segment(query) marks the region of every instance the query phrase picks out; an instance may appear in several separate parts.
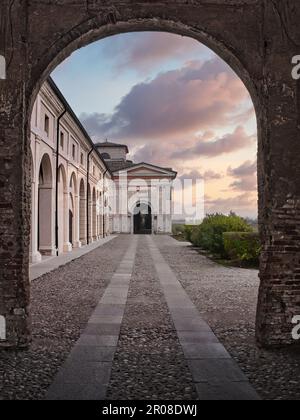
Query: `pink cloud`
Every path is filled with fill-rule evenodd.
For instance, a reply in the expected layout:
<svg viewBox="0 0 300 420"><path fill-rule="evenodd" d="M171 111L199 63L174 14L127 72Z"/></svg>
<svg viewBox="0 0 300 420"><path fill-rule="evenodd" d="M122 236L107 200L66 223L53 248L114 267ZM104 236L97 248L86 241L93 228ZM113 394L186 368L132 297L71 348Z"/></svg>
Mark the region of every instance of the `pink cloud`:
<svg viewBox="0 0 300 420"><path fill-rule="evenodd" d="M157 65L161 65L171 59L183 59L189 53L194 52L198 55L204 47L197 41L191 38L162 32L150 32L148 33L140 33L139 36L128 34L114 38L114 42L109 44L109 46L106 50L106 55L116 59L116 65L118 69L131 69L140 72L149 72L149 69L155 68Z"/></svg>
<svg viewBox="0 0 300 420"><path fill-rule="evenodd" d="M215 198L215 199L207 197L205 202L206 212L213 213L218 212L229 213L231 210L239 214L245 214L249 215L251 212L253 216L257 211L257 197L254 193L253 195L247 192L236 196L225 198Z"/></svg>
<svg viewBox="0 0 300 420"><path fill-rule="evenodd" d="M187 179L195 181L196 180L202 180L209 181L218 180L222 178L222 175L212 170L210 170L202 172L196 169L191 170L191 171L183 173L179 178L183 180Z"/></svg>
<svg viewBox="0 0 300 420"><path fill-rule="evenodd" d="M228 175L236 179L230 186L233 190L244 191L257 191L257 163L255 162L247 161L238 167L233 170L230 166L228 169Z"/></svg>
<svg viewBox="0 0 300 420"><path fill-rule="evenodd" d="M243 103L249 99L249 95L243 84L229 67L221 60L217 58L203 64L193 62L180 69L159 74L155 79L134 86L130 92L124 97L112 115L97 114L87 115L82 115L82 119L92 136L101 138L108 137L114 140L128 141L133 140L137 142L147 139L161 143L162 138L177 139L193 135L196 131L204 131L230 124Z"/></svg>
<svg viewBox="0 0 300 420"><path fill-rule="evenodd" d="M172 159L196 159L200 156L214 157L220 155L234 152L250 146L256 141L255 136L250 136L247 134L242 126L238 126L233 133L229 133L220 138L215 139L212 141L205 141L201 138L191 147L184 148L176 151L172 154Z"/></svg>

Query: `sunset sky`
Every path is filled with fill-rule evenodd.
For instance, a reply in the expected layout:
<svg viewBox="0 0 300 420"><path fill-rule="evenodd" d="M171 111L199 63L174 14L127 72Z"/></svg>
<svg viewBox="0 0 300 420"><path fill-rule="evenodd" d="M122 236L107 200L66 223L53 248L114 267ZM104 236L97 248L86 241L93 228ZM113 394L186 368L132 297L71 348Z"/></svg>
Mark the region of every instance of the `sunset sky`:
<svg viewBox="0 0 300 420"><path fill-rule="evenodd" d="M192 39L165 33L140 32L114 36L92 44L76 52L56 69L52 76L95 142L109 140L128 144L131 151L129 158L137 162L144 161L166 167L171 167L178 172L179 177L205 178L206 212L227 212L232 210L243 216L257 217L256 157L257 149L256 120L253 105L247 89L227 64L206 47Z"/></svg>

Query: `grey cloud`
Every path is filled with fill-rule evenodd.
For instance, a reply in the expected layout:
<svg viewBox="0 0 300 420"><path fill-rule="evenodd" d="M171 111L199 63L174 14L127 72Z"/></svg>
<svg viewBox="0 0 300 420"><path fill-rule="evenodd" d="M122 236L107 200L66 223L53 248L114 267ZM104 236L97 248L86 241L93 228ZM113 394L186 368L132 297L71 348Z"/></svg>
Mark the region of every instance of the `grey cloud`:
<svg viewBox="0 0 300 420"><path fill-rule="evenodd" d="M235 115L241 103L249 98L248 92L229 67L217 58L204 63L194 62L180 69L159 74L155 79L135 85L131 90L121 101L112 115L95 114L89 115L82 115L81 119L92 136L102 138L108 137L113 140L126 140L133 139L137 142L149 139L159 142L164 138L171 138L176 139L192 135L197 131L210 130L214 127L222 127L231 122L231 117Z"/></svg>
<svg viewBox="0 0 300 420"><path fill-rule="evenodd" d="M257 190L257 182L255 177L253 176L254 177L241 178L241 179L236 181L231 184L230 185L231 188L235 190L244 191L253 191Z"/></svg>
<svg viewBox="0 0 300 420"><path fill-rule="evenodd" d="M198 170L195 169L191 171L184 173L180 176L178 177L182 180L189 179L195 180L199 179L203 179L206 181L218 180L222 178L222 175L219 173L215 172L211 170L203 172L201 172Z"/></svg>
<svg viewBox="0 0 300 420"><path fill-rule="evenodd" d="M247 161L238 167L233 169L230 166L228 169L228 175L235 177L256 175L257 169L257 163L255 162Z"/></svg>
<svg viewBox="0 0 300 420"><path fill-rule="evenodd" d="M230 166L228 169L228 175L236 179L230 186L233 190L244 191L249 191L249 192L257 190L257 163L255 162L247 161L238 167L233 169Z"/></svg>
<svg viewBox="0 0 300 420"><path fill-rule="evenodd" d="M125 34L113 37L113 42L108 41L105 50L106 56L111 57L116 64L117 69L131 69L140 72L149 72L149 69L155 68L157 65L161 65L171 58L183 58L189 53L194 51L198 56L204 46L194 39L168 33L158 32L149 33L129 34Z"/></svg>
<svg viewBox="0 0 300 420"><path fill-rule="evenodd" d="M213 141L203 141L203 139L198 140L195 145L184 150L179 150L173 153L172 157L175 159L194 159L199 158L199 156L215 157L219 155L227 153L231 153L244 148L250 146L255 140L254 136L248 136L243 127L239 126L233 133L224 135L224 136Z"/></svg>
<svg viewBox="0 0 300 420"><path fill-rule="evenodd" d="M219 212L228 213L232 211L242 215L252 215L250 216L256 215L257 211L257 198L255 194L253 195L248 193L244 193L237 196L226 198L209 199L207 196L206 201L206 211L211 213L215 212Z"/></svg>

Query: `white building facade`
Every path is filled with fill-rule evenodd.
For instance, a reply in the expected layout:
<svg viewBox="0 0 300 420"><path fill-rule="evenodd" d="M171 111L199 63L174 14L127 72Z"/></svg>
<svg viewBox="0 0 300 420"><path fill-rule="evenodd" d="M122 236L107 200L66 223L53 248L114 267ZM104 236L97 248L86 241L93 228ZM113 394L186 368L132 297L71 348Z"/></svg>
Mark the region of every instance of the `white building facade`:
<svg viewBox="0 0 300 420"><path fill-rule="evenodd" d="M177 175L171 168L164 168L143 162L136 164L126 159L126 157L129 151L126 145L105 142L96 144L96 147L112 173L112 185L110 189L110 203L112 218L112 230L114 233L139 234L168 234L172 233L173 200L173 182Z"/></svg>
<svg viewBox="0 0 300 420"><path fill-rule="evenodd" d="M111 174L105 163L95 148L91 140L65 99L52 80L50 78L42 87L38 95L33 108L31 124L32 184L32 221L30 255L32 263L40 262L43 255L48 256L61 254L95 241L110 234L109 210L108 201L108 182L111 178Z"/></svg>
<svg viewBox="0 0 300 420"><path fill-rule="evenodd" d="M151 234L172 233L172 183L177 174L169 168L163 168L145 163L136 164L126 159L129 150L126 145L105 142L95 145L52 79L48 79L41 89L34 104L31 121L32 195L32 211L30 259L33 264L41 261L43 256L56 256L96 241L113 233Z"/></svg>

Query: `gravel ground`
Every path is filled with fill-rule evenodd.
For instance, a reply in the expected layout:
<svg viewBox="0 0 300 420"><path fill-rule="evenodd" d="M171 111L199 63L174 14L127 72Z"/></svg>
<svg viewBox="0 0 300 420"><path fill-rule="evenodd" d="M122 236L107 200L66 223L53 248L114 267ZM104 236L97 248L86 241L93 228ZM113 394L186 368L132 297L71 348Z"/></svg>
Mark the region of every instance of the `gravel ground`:
<svg viewBox="0 0 300 420"><path fill-rule="evenodd" d="M108 394L108 399L134 399L157 400L166 399L171 400L196 399L197 395L192 382L192 378L188 368L162 292L160 286L145 237L140 237L138 247L134 271L130 286L129 294L118 347L114 360L111 379Z"/></svg>
<svg viewBox="0 0 300 420"><path fill-rule="evenodd" d="M21 399L42 399L48 386L52 383L54 376L76 342L104 291L126 250L127 246L126 237L119 237L90 253L34 281L31 288L31 297L33 332L33 340L29 350L16 353L11 351L0 351L0 399L10 400Z"/></svg>
<svg viewBox="0 0 300 420"><path fill-rule="evenodd" d="M157 245L167 261L177 275L179 280L202 315L214 331L216 335L239 364L242 369L249 378L252 384L263 399L280 400L300 400L300 348L271 351L262 350L257 347L255 341L255 319L259 282L257 271L234 268L228 268L217 264L198 254L198 252L168 237L155 238Z"/></svg>
<svg viewBox="0 0 300 420"><path fill-rule="evenodd" d="M29 399L42 399L48 387L81 333L127 249L127 236L120 236L102 247L61 268L34 281L31 288L32 298L33 341L29 349L22 352L0 351L0 400ZM168 237L163 236L155 238L158 247L204 318L210 325L219 339L237 361L263 399L300 399L300 349L268 351L257 349L254 336L255 316L259 281L257 271L223 267L205 258L192 249ZM118 348L114 361L109 391L109 399L196 399L197 395L164 299L145 238L140 237L133 276Z"/></svg>

